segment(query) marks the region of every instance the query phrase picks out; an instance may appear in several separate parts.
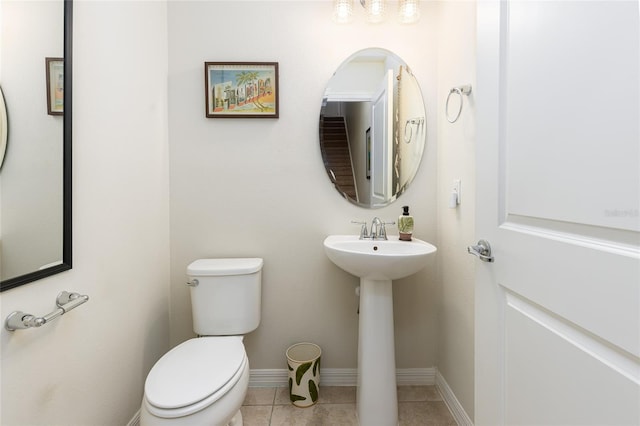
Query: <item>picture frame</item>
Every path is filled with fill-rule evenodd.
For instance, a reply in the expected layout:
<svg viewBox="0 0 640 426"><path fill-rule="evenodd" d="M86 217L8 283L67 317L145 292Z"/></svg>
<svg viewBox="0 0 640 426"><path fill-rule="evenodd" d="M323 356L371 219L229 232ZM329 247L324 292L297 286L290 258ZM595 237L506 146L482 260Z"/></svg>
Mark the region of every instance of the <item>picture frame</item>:
<svg viewBox="0 0 640 426"><path fill-rule="evenodd" d="M58 58L46 57L46 85L47 113L50 115L64 115L64 62L63 58Z"/></svg>
<svg viewBox="0 0 640 426"><path fill-rule="evenodd" d="M278 62L204 62L205 80L206 118L279 118L279 89Z"/></svg>
<svg viewBox="0 0 640 426"><path fill-rule="evenodd" d="M371 177L371 128L369 127L366 131L365 140L366 146L365 153L366 157L365 161L366 167L366 179L370 179Z"/></svg>

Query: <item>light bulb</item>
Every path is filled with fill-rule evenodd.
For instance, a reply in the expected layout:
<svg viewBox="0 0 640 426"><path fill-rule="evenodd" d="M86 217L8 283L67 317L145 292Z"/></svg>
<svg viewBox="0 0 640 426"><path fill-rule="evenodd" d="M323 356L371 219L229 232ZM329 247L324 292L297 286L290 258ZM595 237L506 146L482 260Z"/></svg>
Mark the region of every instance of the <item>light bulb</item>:
<svg viewBox="0 0 640 426"><path fill-rule="evenodd" d="M384 19L386 10L386 5L385 0L366 0L365 7L367 14L367 20L372 23L376 23L380 22Z"/></svg>
<svg viewBox="0 0 640 426"><path fill-rule="evenodd" d="M399 19L401 23L413 23L418 21L420 17L419 0L400 0L399 11Z"/></svg>
<svg viewBox="0 0 640 426"><path fill-rule="evenodd" d="M353 0L335 0L334 3L333 20L337 23L347 23L351 21L353 17Z"/></svg>

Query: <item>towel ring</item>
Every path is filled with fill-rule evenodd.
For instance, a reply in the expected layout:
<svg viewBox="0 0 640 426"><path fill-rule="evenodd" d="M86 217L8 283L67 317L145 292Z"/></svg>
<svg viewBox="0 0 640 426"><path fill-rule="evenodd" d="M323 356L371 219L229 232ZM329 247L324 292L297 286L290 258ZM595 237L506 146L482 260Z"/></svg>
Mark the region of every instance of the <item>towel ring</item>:
<svg viewBox="0 0 640 426"><path fill-rule="evenodd" d="M471 92L472 88L471 85L464 85L466 86L453 87L450 91L447 97L445 108L445 113L448 123L455 123L459 118L461 114L463 103L463 95L468 96ZM460 98L460 102L458 110L454 118L450 118L449 109L449 103L452 93L456 93Z"/></svg>

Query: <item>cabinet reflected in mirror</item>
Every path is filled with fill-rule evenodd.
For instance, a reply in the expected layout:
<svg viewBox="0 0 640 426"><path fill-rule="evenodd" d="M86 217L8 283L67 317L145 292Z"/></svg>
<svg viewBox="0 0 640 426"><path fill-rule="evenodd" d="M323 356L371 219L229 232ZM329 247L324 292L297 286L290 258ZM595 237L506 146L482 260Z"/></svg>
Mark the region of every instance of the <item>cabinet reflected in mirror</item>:
<svg viewBox="0 0 640 426"><path fill-rule="evenodd" d="M71 0L0 2L0 81L6 105L8 135L4 159L0 172L0 289L4 291L71 268L71 92L72 88L71 46L73 4ZM47 60L47 58L63 58L62 62Z"/></svg>
<svg viewBox="0 0 640 426"><path fill-rule="evenodd" d="M319 124L319 141L324 164L330 180L340 195L356 205L368 208L383 207L395 201L407 188L417 173L421 161L426 139L426 117L423 99L418 83L407 64L392 52L377 47L357 52L342 63L328 83L323 96Z"/></svg>

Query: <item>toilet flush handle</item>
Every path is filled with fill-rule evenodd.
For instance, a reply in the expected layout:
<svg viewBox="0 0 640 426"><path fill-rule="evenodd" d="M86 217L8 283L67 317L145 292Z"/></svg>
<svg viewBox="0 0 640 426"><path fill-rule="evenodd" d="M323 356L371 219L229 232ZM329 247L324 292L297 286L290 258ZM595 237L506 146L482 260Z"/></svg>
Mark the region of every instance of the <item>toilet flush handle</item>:
<svg viewBox="0 0 640 426"><path fill-rule="evenodd" d="M197 279L192 279L191 281L187 281L186 285L187 284L189 286L194 287L198 286L199 282Z"/></svg>

